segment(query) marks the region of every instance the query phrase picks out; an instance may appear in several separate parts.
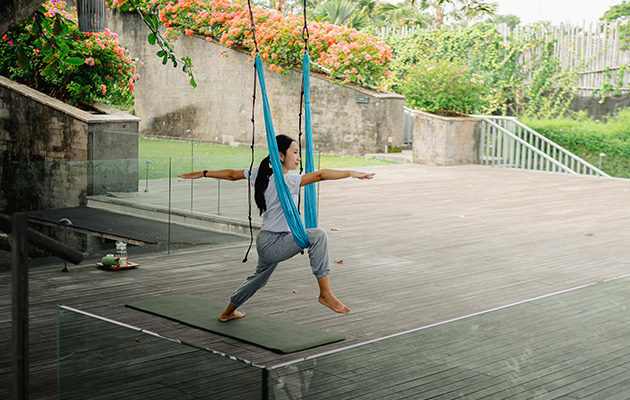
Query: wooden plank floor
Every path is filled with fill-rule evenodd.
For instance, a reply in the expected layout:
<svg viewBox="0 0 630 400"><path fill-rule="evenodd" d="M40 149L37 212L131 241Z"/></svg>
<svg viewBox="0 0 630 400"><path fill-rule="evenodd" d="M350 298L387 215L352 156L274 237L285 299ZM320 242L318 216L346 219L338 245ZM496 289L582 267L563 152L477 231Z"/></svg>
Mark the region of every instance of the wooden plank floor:
<svg viewBox="0 0 630 400"><path fill-rule="evenodd" d="M33 398L56 398L56 304L67 305L269 366L522 301L630 273L630 181L497 169L479 166L435 167L407 164L369 168L377 173L373 181L347 180L321 183L320 226L328 231L333 262L331 280L336 293L353 311L349 316L337 315L316 303L317 289L304 255L281 264L268 285L242 308L346 335L346 341L290 355L278 355L238 341L203 332L124 307L126 302L182 292L224 301L255 266L255 253L246 265L241 262L247 247L241 243L219 248L200 247L175 253L142 255L131 260L143 264L139 269L115 272L101 271L87 261L67 274L59 273L61 264L31 270L31 377ZM493 350L493 344L506 336L492 338L492 329L486 344L491 362L477 366L474 358L464 360L474 367L456 369L465 387L477 387L493 396L474 376L483 371L490 374L492 362L515 364L520 349ZM1 351L10 354L10 274L0 273ZM415 390L427 368L443 369L443 360L427 361L427 365L409 364L401 395L428 399ZM555 373L560 381L564 368L556 368L553 361L570 366L576 350L558 349L540 363L540 369ZM445 351L463 355L470 350L468 342L457 340L461 325L450 323L440 327L455 338ZM625 360L611 354L612 369L602 387L616 380L624 385ZM584 302L562 308L558 317L572 314L575 321L594 315ZM0 361L0 398L8 394L10 366L7 356ZM562 324L542 339L552 348L567 341ZM382 393L398 399L386 377L375 376L370 384L380 382ZM567 398L587 398L588 386L600 384L603 375L591 374L582 394ZM357 368L390 356L375 349L373 357L363 356ZM519 312L512 316L507 310L496 324L510 327L512 319L524 318ZM532 321L555 318L541 310L530 316ZM526 390L535 394L538 378L532 374ZM523 385L525 381L507 379L504 390ZM440 394L439 381L452 386L449 380L438 380L427 393ZM521 333L537 344L537 331ZM612 317L605 325L626 324ZM580 356L588 361L591 352ZM537 311L545 307L530 306Z"/></svg>

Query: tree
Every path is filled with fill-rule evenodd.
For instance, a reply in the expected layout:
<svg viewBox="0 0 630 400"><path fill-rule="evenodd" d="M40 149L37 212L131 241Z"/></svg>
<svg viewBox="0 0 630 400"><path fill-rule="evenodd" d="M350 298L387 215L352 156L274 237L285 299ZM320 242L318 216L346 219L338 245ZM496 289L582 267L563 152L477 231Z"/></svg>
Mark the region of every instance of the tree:
<svg viewBox="0 0 630 400"><path fill-rule="evenodd" d="M497 3L488 3L484 0L421 0L420 5L420 10L427 10L433 17L433 24L434 28L439 29L450 19L461 22L465 26L470 22L481 19L486 16L492 16L498 7ZM413 5L416 0L411 0Z"/></svg>
<svg viewBox="0 0 630 400"><path fill-rule="evenodd" d="M378 19L378 25L393 27L412 26L416 26L425 27L431 25L432 19L427 15L420 12L417 7L415 7L408 2L402 2L397 4L384 3L380 3L377 11Z"/></svg>
<svg viewBox="0 0 630 400"><path fill-rule="evenodd" d="M325 2L317 5L312 12L312 17L318 21L325 21L335 25L344 25L358 30L366 27L370 24L370 20L362 10L358 10L357 5L347 0L329 0Z"/></svg>
<svg viewBox="0 0 630 400"><path fill-rule="evenodd" d="M504 23L512 30L518 25L521 23L520 18L514 15L510 14L505 14L507 15L495 15L491 20L498 25L499 24Z"/></svg>
<svg viewBox="0 0 630 400"><path fill-rule="evenodd" d="M469 23L482 20L484 16L493 15L496 11L499 3L488 3L478 0L461 0L461 4L459 6L459 10L455 13L455 18L463 23L464 26L468 26Z"/></svg>
<svg viewBox="0 0 630 400"><path fill-rule="evenodd" d="M620 4L612 6L609 10L604 13L604 15L599 19L603 21L616 22L619 28L620 38L623 44L623 50L627 50L630 49L630 0L625 0Z"/></svg>

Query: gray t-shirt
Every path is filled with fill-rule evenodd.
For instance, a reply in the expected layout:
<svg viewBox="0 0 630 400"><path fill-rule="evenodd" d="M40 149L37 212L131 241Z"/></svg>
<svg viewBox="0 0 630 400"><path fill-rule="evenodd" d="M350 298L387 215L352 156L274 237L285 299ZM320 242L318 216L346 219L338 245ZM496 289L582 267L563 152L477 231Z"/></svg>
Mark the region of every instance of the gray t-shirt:
<svg viewBox="0 0 630 400"><path fill-rule="evenodd" d="M264 195L267 209L263 214L262 230L274 232L286 232L290 231L287 221L282 208L276 187L275 179L276 173L271 175L269 183ZM302 175L294 174L284 174L284 178L294 203L297 204ZM259 167L252 167L251 180L249 176L249 169L244 170L245 177L249 179L250 184L254 187Z"/></svg>

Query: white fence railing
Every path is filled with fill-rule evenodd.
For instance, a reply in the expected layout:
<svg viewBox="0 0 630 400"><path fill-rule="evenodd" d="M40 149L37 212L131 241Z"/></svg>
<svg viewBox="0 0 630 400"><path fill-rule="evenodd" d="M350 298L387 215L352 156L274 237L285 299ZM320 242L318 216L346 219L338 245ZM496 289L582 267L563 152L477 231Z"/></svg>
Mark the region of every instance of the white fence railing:
<svg viewBox="0 0 630 400"><path fill-rule="evenodd" d="M415 115L413 110L407 107L403 107L403 145L410 145L413 141Z"/></svg>
<svg viewBox="0 0 630 400"><path fill-rule="evenodd" d="M483 118L479 150L479 162L484 165L488 165L506 168L513 168L552 172L610 177L610 176L591 164L546 138L520 122L514 117L486 116L477 115L474 117Z"/></svg>

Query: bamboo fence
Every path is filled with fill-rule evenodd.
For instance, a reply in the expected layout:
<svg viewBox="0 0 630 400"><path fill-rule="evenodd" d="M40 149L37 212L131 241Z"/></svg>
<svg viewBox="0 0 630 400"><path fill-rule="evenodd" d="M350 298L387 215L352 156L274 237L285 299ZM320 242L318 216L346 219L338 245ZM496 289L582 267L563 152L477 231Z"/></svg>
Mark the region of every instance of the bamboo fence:
<svg viewBox="0 0 630 400"><path fill-rule="evenodd" d="M537 43L554 42L553 56L559 63L562 69L577 74L576 88L578 96L628 96L630 92L630 50L623 50L619 35L619 30L615 24L606 22L585 22L581 25L574 25L562 24L558 26L542 26L535 24L522 27L518 26L512 30L505 24L498 24L498 30L505 40L512 39ZM542 54L543 50L542 46L537 46L523 54L521 60L526 71L530 71ZM381 37L398 36L407 36L413 34L418 28L405 28L399 29L383 28L378 33ZM604 87L611 89L607 93L601 93Z"/></svg>

